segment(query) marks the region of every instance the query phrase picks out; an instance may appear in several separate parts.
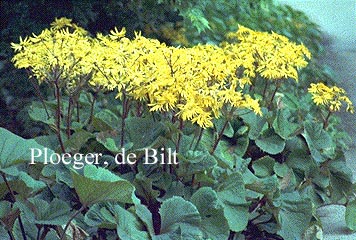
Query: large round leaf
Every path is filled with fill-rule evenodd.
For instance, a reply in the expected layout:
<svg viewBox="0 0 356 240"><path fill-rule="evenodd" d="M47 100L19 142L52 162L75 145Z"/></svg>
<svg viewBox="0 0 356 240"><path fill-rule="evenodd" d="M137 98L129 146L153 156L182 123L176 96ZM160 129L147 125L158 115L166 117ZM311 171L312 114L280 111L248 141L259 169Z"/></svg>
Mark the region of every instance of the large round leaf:
<svg viewBox="0 0 356 240"><path fill-rule="evenodd" d="M104 202L109 201L116 201L124 203L135 203L138 199L134 195L135 188L131 183L126 180L119 177L108 170L103 168L97 168L92 165L86 165L84 169L84 176L77 173L73 171L72 175L74 187L80 199L81 203L87 206L96 203Z"/></svg>
<svg viewBox="0 0 356 240"><path fill-rule="evenodd" d="M229 235L229 226L227 221L224 216L224 212L222 206L218 203L218 199L217 194L214 190L209 187L203 187L193 194L191 200L193 204L197 207L202 218L201 227L206 238L214 240L227 239Z"/></svg>
<svg viewBox="0 0 356 240"><path fill-rule="evenodd" d="M159 211L161 216L161 234L174 233L179 227L182 235L187 239L195 239L203 236L199 228L201 220L200 214L195 206L191 202L187 201L180 197L173 197L168 199L163 202L161 207Z"/></svg>
<svg viewBox="0 0 356 240"><path fill-rule="evenodd" d="M0 128L0 170L7 168L22 162L26 162L31 163L31 149L38 149L43 150L44 148L43 146L38 144L35 140L31 139L28 140L18 136L3 128ZM34 162L43 162L43 158L37 157L33 158ZM49 149L47 149L48 156L54 152Z"/></svg>
<svg viewBox="0 0 356 240"><path fill-rule="evenodd" d="M277 154L282 152L285 146L285 140L284 140L278 135L272 130L274 129L269 129L265 131L264 131L262 135L257 139L255 140L256 144L261 150L270 154Z"/></svg>
<svg viewBox="0 0 356 240"><path fill-rule="evenodd" d="M353 231L356 231L356 200L352 200L354 201L350 201L347 205L346 208L345 216L346 224L349 229Z"/></svg>

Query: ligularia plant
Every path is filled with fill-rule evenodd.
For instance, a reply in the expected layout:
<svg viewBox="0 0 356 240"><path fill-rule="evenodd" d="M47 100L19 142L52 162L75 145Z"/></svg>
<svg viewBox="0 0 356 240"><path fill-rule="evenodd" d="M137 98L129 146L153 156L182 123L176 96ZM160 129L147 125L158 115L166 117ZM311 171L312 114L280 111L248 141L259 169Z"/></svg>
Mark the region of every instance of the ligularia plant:
<svg viewBox="0 0 356 240"><path fill-rule="evenodd" d="M56 120L56 129L57 135L62 151L65 152L61 131L61 98L63 88L69 97L68 102L67 127L67 137L70 138L70 128L74 102L77 104L77 116L79 116L79 109L78 100L81 91L85 88L93 73L92 58L93 40L89 35L87 31L73 23L70 19L65 18L61 18L54 21L49 29L45 29L38 35L33 34L33 36L20 39L20 43L12 43L12 47L16 53L12 60L16 68L23 68L28 70L31 77L36 78L39 84L45 82L55 89L54 94L57 101Z"/></svg>
<svg viewBox="0 0 356 240"><path fill-rule="evenodd" d="M38 239L55 235L62 239L68 239L66 230L71 227L73 235L81 232L84 238L161 239L313 239L322 232L316 208L330 202L350 202L353 209L355 204L347 199L352 189L351 174L344 164L343 151L346 144L333 125L326 127L332 112L341 110L341 104L346 104L346 110L353 113L353 105L343 89L318 83L310 86L313 101L322 108L322 122L318 111L304 107L312 102L298 82L298 70L307 66L311 54L304 45L291 42L288 38L275 33L260 32L240 26L237 32L228 34L228 41L219 45L203 44L190 47L173 47L135 32L133 39L126 37L126 30L115 28L107 34L91 35L68 19L62 18L54 21L48 29L12 44L15 54L13 61L16 67L26 69L31 77L54 90L54 101L42 99L42 105L34 102L29 111L31 119L50 125L57 135L50 134L27 141L0 129L5 138L0 138L0 145L12 150L34 148L31 158L36 160L16 170L4 171L8 166L16 167L20 159L4 148L0 152L1 173L9 193L4 195L1 208L16 220L4 222L10 238L20 227L24 240L31 229L37 230ZM8 201L16 202L17 193L21 194L21 210ZM22 215L26 216L24 225L21 220Z"/></svg>

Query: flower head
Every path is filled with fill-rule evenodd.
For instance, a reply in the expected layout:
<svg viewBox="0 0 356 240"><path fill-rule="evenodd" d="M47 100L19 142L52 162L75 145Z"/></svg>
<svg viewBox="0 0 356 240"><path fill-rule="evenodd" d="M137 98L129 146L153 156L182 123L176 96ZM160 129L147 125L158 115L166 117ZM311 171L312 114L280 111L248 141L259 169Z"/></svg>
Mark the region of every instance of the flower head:
<svg viewBox="0 0 356 240"><path fill-rule="evenodd" d="M333 112L340 111L340 109L343 103L346 104L346 111L351 112L349 113L354 113L354 109L353 105L351 101L347 96L345 90L336 86L330 87L326 86L325 84L320 82L316 84L312 83L308 89L308 92L312 94L312 98L314 103L319 106L325 106L329 111Z"/></svg>

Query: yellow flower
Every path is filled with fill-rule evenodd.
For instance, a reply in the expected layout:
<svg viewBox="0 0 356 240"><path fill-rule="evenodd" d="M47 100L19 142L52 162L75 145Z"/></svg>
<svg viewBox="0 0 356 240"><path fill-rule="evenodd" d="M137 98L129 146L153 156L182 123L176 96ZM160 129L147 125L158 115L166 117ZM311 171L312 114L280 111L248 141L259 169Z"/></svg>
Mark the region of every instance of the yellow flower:
<svg viewBox="0 0 356 240"><path fill-rule="evenodd" d="M240 59L243 61L244 73L247 76L254 77L257 73L265 79L274 80L293 78L298 82L298 77L297 70L306 66L307 62L306 59L310 59L311 55L307 48L303 45L299 45L289 41L287 37L274 33L258 32L242 26L239 26L238 32L226 34L228 39L232 40L233 44L225 43L222 45L234 55L236 59Z"/></svg>
<svg viewBox="0 0 356 240"><path fill-rule="evenodd" d="M109 36L98 35L96 43L98 55L95 64L97 70L91 83L100 85L109 90L117 89L119 99L122 95L122 89L130 97L138 101L146 102L151 111L172 112L185 121L190 121L204 128L213 126L213 119L221 116L221 110L226 104L236 108L244 108L251 109L260 115L259 103L241 91L243 86L250 83L249 75L238 76L237 69L244 64L244 59L236 57L237 55L219 46L207 45L200 45L189 48L168 46L156 40L143 37L140 33L136 33L135 37L132 41L124 37L124 31L119 32L116 28ZM250 63L246 68L254 64Z"/></svg>
<svg viewBox="0 0 356 240"><path fill-rule="evenodd" d="M15 54L12 60L16 68L24 68L29 69L32 75L41 83L43 82L52 83L56 82L61 87L66 87L67 92L71 94L77 91L81 87L85 85L93 73L90 59L92 52L93 42L85 30L72 23L70 19L61 18L54 21L49 29L45 29L38 35L33 34L31 37L21 38L19 43L12 43Z"/></svg>
<svg viewBox="0 0 356 240"><path fill-rule="evenodd" d="M308 92L312 94L312 98L314 103L319 106L323 106L327 107L328 110L332 112L339 111L343 103L346 104L346 111L351 112L349 113L354 113L354 109L353 105L351 101L347 96L345 90L336 86L330 87L326 86L325 84L320 82L316 84L312 83L308 89Z"/></svg>

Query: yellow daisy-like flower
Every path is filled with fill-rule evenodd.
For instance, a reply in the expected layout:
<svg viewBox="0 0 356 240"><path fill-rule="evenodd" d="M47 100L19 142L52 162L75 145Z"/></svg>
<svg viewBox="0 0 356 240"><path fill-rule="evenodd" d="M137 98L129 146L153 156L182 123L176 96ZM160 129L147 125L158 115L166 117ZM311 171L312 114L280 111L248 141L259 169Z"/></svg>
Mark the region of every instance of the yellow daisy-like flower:
<svg viewBox="0 0 356 240"><path fill-rule="evenodd" d="M15 67L29 69L34 77L41 83L45 82L50 83L56 82L60 87L65 87L70 94L76 91L78 87L85 85L91 76L93 70L90 59L93 51L93 40L85 30L72 23L70 19L62 18L54 20L49 29L44 30L38 35L33 34L31 37L21 38L19 43L11 43L15 53L13 60Z"/></svg>
<svg viewBox="0 0 356 240"><path fill-rule="evenodd" d="M312 94L312 98L314 103L319 106L323 106L327 107L328 110L332 112L340 111L340 109L343 103L346 104L346 111L351 112L349 113L354 113L354 107L351 101L347 96L345 90L337 86L329 87L323 83L322 84L321 82L316 84L312 83L308 89L308 92Z"/></svg>
<svg viewBox="0 0 356 240"><path fill-rule="evenodd" d="M256 73L266 79L275 80L291 78L298 81L298 75L297 70L306 66L307 62L306 59L311 59L311 54L304 45L291 42L284 36L274 33L258 32L242 26L240 26L237 32L228 34L227 38L232 40L234 44L230 44L224 43L225 48L231 51L238 58L243 59L243 66L245 69L245 75L254 77Z"/></svg>

